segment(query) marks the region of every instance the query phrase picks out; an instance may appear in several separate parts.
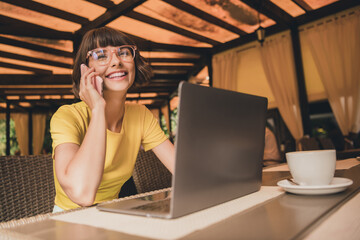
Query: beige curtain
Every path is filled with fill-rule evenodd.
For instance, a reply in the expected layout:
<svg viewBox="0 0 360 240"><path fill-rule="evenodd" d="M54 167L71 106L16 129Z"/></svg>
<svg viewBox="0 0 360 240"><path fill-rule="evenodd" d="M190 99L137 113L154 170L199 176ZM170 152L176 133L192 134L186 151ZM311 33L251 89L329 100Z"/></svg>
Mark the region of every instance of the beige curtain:
<svg viewBox="0 0 360 240"><path fill-rule="evenodd" d="M239 67L240 61L240 55L234 50L229 52L223 53L216 55L212 58L213 78L213 86L219 88L235 91L237 91L237 71Z"/></svg>
<svg viewBox="0 0 360 240"><path fill-rule="evenodd" d="M11 117L14 121L15 125L15 130L17 139L21 153L21 155L29 155L28 140L29 142L28 131L28 114L26 113L11 113Z"/></svg>
<svg viewBox="0 0 360 240"><path fill-rule="evenodd" d="M303 129L299 103L298 92L297 88L294 62L291 39L288 33L270 39L264 43L263 47L259 47L261 59L266 77L275 99L280 113L293 137L297 140L301 139L303 136Z"/></svg>
<svg viewBox="0 0 360 240"><path fill-rule="evenodd" d="M360 130L360 11L358 10L353 14L345 16L341 16L317 25L310 29L303 31L301 35L309 45L312 55L325 89L327 96L335 117L344 136L348 135L350 131L356 133Z"/></svg>
<svg viewBox="0 0 360 240"><path fill-rule="evenodd" d="M36 155L41 154L41 152L43 145L45 133L46 121L46 114L42 113L33 113L32 116L33 136L33 154Z"/></svg>
<svg viewBox="0 0 360 240"><path fill-rule="evenodd" d="M28 149L29 141L29 137L28 122L29 120L28 113L11 113L11 117L15 123L15 130L17 139L21 153L21 155L29 155L29 147ZM33 155L41 154L45 134L46 120L46 114L38 113L32 113L33 141Z"/></svg>

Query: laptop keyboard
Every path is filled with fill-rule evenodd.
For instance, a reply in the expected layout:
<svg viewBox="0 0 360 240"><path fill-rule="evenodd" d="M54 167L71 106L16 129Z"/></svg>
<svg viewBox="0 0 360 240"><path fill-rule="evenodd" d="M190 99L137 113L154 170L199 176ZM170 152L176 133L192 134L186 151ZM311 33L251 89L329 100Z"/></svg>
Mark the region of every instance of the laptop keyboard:
<svg viewBox="0 0 360 240"><path fill-rule="evenodd" d="M153 211L166 212L170 212L170 199L164 199L159 201L153 202L143 205L136 207L135 207L132 209L147 211Z"/></svg>

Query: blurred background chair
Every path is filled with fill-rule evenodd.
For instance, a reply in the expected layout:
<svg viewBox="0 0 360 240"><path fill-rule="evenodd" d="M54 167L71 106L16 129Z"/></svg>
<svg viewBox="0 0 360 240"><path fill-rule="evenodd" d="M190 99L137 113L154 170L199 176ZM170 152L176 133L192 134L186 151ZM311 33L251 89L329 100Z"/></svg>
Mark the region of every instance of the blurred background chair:
<svg viewBox="0 0 360 240"><path fill-rule="evenodd" d="M53 173L53 161L51 155L33 155L29 156L4 156L0 157L0 222L5 221L38 215L39 214L48 213L52 212L54 204L55 192Z"/></svg>
<svg viewBox="0 0 360 240"><path fill-rule="evenodd" d="M299 140L298 145L298 150L300 151L313 150L317 150L321 149L319 144L315 137L304 137L303 138Z"/></svg>
<svg viewBox="0 0 360 240"><path fill-rule="evenodd" d="M141 149L138 154L133 174L133 179L136 187L137 193L142 193L161 189L171 187L172 175L168 170L156 156L151 150L146 152Z"/></svg>
<svg viewBox="0 0 360 240"><path fill-rule="evenodd" d="M318 140L320 143L322 149L335 149L335 147L331 139L329 138L318 138Z"/></svg>

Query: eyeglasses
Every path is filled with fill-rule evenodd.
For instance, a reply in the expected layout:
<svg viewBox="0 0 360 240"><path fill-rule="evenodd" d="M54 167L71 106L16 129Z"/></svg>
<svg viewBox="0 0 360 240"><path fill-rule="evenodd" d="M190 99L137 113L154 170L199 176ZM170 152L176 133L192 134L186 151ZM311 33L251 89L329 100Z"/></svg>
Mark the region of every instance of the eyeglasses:
<svg viewBox="0 0 360 240"><path fill-rule="evenodd" d="M106 65L110 62L112 58L113 52L115 52L118 57L120 57L121 60L125 62L132 62L135 57L135 53L137 48L133 45L124 45L120 46L114 47L101 48L97 48L88 52L86 58L87 60L90 56L97 64L102 65Z"/></svg>

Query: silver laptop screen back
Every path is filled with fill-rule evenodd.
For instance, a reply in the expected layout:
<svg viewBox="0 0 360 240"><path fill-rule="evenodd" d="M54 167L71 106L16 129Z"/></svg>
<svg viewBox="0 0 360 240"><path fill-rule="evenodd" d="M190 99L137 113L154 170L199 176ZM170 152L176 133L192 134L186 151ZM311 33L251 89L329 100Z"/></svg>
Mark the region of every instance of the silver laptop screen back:
<svg viewBox="0 0 360 240"><path fill-rule="evenodd" d="M266 98L213 88L205 87L182 82L179 87L180 99L178 114L179 119L176 137L176 159L175 174L173 178L172 217L177 217L231 200L259 190L261 185L262 171L262 162L264 147L265 126L267 106Z"/></svg>

